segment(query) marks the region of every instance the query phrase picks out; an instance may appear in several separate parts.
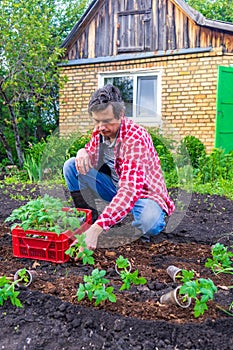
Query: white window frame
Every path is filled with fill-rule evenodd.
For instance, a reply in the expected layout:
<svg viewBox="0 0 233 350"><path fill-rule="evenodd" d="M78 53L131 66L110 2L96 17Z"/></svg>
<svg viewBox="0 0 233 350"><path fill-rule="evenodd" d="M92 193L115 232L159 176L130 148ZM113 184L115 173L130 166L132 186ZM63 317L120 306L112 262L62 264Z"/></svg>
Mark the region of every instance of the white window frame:
<svg viewBox="0 0 233 350"><path fill-rule="evenodd" d="M133 113L132 120L137 123L151 126L160 127L161 129L162 123L161 111L162 91L162 82L161 84L162 71L157 68L155 70L151 70L146 69L144 70L140 69L140 70L121 71L99 72L98 79L98 84L101 88L104 84L104 78L114 78L126 76L129 76L133 78ZM137 103L136 105L137 95L137 85L138 77L148 77L151 76L157 76L157 108L156 115L151 117L140 117L136 115Z"/></svg>

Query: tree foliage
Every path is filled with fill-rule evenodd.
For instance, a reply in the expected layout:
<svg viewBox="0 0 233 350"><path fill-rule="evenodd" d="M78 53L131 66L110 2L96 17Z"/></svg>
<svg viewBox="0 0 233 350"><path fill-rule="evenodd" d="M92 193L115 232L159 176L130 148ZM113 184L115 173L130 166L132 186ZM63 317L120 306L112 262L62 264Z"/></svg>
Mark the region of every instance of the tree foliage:
<svg viewBox="0 0 233 350"><path fill-rule="evenodd" d="M231 0L185 0L189 5L204 15L206 18L214 20L218 20L228 22L233 22L233 1Z"/></svg>
<svg viewBox="0 0 233 350"><path fill-rule="evenodd" d="M93 0L55 0L56 10L56 16L53 17L53 22L55 30L56 28L55 35L55 36L59 38L61 42L64 40L71 30L72 28L80 18L92 1Z"/></svg>
<svg viewBox="0 0 233 350"><path fill-rule="evenodd" d="M92 0L0 0L0 7L1 18L0 25L0 155L0 164L3 158L7 157L10 163L17 163L21 166L24 160L23 155L23 150L28 143L37 141L51 133L58 126L58 100L59 80L59 70L57 65L64 51L60 47L62 42L90 4ZM185 0L188 4L200 12L207 18L233 22L233 0Z"/></svg>
<svg viewBox="0 0 233 350"><path fill-rule="evenodd" d="M23 165L23 154L22 149L27 142L48 134L50 129L56 128L58 118L58 88L60 83L59 78L59 70L57 64L64 53L60 46L64 37L82 14L88 1L48 0L1 0L0 5L1 20L0 25L0 121L0 140L4 148L9 161L13 162L16 158L19 165Z"/></svg>

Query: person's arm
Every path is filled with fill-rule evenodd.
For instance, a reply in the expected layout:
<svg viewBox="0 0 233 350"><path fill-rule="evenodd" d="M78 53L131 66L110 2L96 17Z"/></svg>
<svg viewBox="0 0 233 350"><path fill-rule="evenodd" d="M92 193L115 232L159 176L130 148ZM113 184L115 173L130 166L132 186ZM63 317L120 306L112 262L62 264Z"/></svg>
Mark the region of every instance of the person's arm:
<svg viewBox="0 0 233 350"><path fill-rule="evenodd" d="M76 167L77 169L80 173L85 175L92 167L96 165L98 161L99 145L99 134L95 129L94 131L89 142L85 145L85 147L77 151L76 158Z"/></svg>
<svg viewBox="0 0 233 350"><path fill-rule="evenodd" d="M136 166L137 162L130 163L125 161L120 182L120 187L116 195L105 209L96 221L85 233L86 238L85 239L88 249L95 249L97 245L99 235L105 230L107 230L118 222L122 220L133 207L135 203L140 196L144 181L144 172L141 168L139 164Z"/></svg>
<svg viewBox="0 0 233 350"><path fill-rule="evenodd" d="M145 181L146 173L146 168L148 153L147 149L142 145L140 141L136 140L123 145L124 149L122 153L122 157L123 161L121 167L121 171L119 183L119 188L116 195L112 200L105 208L103 212L95 222L105 230L107 230L118 222L122 221L122 220L130 211L133 207L136 201L140 198Z"/></svg>
<svg viewBox="0 0 233 350"><path fill-rule="evenodd" d="M135 203L140 196L145 180L145 167L144 167L146 156L145 148L141 147L137 148L138 142L135 142L133 146L132 143L124 146L124 150L122 154L124 160L122 165L118 191L116 195L106 207L95 223L89 227L89 228L85 233L86 237L85 241L89 249L95 249L97 245L99 235L105 230L107 230L118 222L122 220L133 207ZM136 146L137 153L135 155L135 144Z"/></svg>
<svg viewBox="0 0 233 350"><path fill-rule="evenodd" d="M84 232L85 234L85 240L87 247L87 248L92 250L96 249L99 235L103 232L103 228L97 224L95 223L94 223ZM72 242L71 246L75 245L77 243L78 239L76 239ZM80 251L83 251L84 248L80 248ZM76 260L78 260L77 257Z"/></svg>

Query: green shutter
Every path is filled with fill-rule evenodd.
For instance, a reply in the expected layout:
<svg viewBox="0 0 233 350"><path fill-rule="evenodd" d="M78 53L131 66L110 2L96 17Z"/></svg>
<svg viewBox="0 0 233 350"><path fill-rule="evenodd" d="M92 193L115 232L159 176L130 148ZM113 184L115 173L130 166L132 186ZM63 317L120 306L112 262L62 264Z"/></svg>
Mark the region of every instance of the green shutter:
<svg viewBox="0 0 233 350"><path fill-rule="evenodd" d="M227 153L233 149L233 67L228 67L218 66L218 76L217 99L216 122L216 127L215 148L222 148Z"/></svg>

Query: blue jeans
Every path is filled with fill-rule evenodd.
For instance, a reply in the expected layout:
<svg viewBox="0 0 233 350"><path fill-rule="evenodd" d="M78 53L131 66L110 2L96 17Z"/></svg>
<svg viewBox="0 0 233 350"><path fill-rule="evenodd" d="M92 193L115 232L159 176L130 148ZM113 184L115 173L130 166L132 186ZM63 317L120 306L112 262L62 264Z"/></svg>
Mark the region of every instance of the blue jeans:
<svg viewBox="0 0 233 350"><path fill-rule="evenodd" d="M76 191L80 190L81 191L88 187L92 190L102 199L107 202L110 202L117 193L117 189L109 176L103 173L99 172L93 168L88 171L85 175L79 174L75 166L75 158L73 157L66 161L63 168L63 172L66 183L70 192ZM165 218L166 214L158 204L154 200L147 198L141 198L136 201L132 210L131 211L134 217L134 221L132 222L132 226L140 230L142 234L146 234L155 235L162 231L165 226Z"/></svg>

